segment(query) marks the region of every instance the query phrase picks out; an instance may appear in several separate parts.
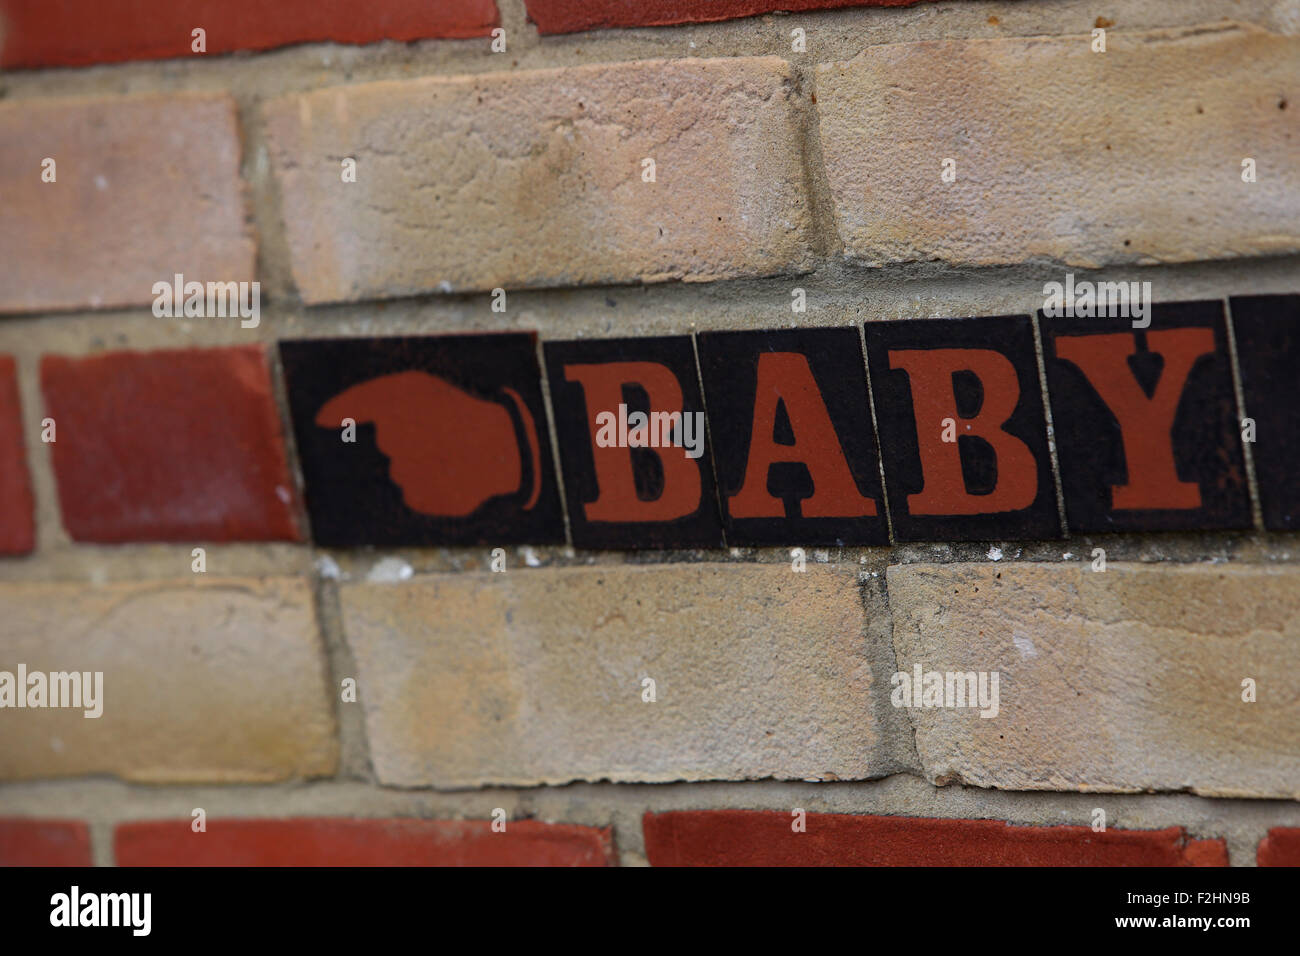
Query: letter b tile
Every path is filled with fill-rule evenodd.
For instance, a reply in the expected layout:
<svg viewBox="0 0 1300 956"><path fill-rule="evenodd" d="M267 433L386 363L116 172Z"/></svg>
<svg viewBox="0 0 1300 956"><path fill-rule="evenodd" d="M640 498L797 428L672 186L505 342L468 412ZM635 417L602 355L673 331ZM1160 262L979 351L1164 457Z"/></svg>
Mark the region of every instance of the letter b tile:
<svg viewBox="0 0 1300 956"><path fill-rule="evenodd" d="M563 471L573 545L590 548L704 548L721 546L723 541L692 340L687 336L547 342L544 351Z"/></svg>

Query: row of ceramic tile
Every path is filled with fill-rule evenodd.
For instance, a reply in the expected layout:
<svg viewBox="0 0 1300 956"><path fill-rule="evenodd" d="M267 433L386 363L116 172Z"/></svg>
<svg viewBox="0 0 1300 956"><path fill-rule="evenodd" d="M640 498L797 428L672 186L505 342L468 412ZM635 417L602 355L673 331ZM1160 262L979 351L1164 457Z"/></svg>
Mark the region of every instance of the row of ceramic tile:
<svg viewBox="0 0 1300 956"><path fill-rule="evenodd" d="M1265 527L1289 530L1300 520L1300 394L1300 295L1247 297L1221 301L1156 304L1146 329L1119 318L1040 318L1042 368L1034 323L1028 315L874 322L858 327L706 332L690 335L543 342L526 333L282 341L280 347L314 539L326 546L563 543L566 516L574 546L594 548L707 548L728 545L871 545L895 541L1047 539L1070 533L1251 528L1253 516L1245 445L1251 448ZM1053 437L1066 518L1062 526L1053 465Z"/></svg>

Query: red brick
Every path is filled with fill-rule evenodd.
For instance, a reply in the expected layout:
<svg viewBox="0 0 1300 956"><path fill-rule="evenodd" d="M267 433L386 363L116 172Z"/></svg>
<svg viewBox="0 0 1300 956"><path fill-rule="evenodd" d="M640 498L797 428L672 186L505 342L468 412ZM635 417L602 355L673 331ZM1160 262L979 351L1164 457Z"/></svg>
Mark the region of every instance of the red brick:
<svg viewBox="0 0 1300 956"><path fill-rule="evenodd" d="M33 499L27 468L15 364L12 356L0 355L0 554L25 554L32 550L34 542Z"/></svg>
<svg viewBox="0 0 1300 956"><path fill-rule="evenodd" d="M220 54L238 50L260 50L299 43L325 41L361 44L387 39L405 41L429 38L461 38L487 35L500 21L494 0L379 0L359 5L351 0L121 0L0 0L0 15L8 26L0 61L4 68L82 65L92 63L197 55L192 53L192 30L198 26L206 30L206 55Z"/></svg>
<svg viewBox="0 0 1300 956"><path fill-rule="evenodd" d="M727 20L777 11L793 12L867 6L903 6L915 4L920 0L526 0L529 19L537 25L541 34L569 33L607 27L657 26Z"/></svg>
<svg viewBox="0 0 1300 956"><path fill-rule="evenodd" d="M88 825L80 822L9 818L0 820L0 866L91 866L92 860Z"/></svg>
<svg viewBox="0 0 1300 956"><path fill-rule="evenodd" d="M137 822L119 825L114 835L117 865L194 866L600 866L616 863L610 829L530 821L508 821L505 833L493 832L491 820L457 821L390 819L301 818L297 819L208 820L206 832L193 833L190 820Z"/></svg>
<svg viewBox="0 0 1300 956"><path fill-rule="evenodd" d="M1281 866L1300 866L1300 828L1272 828L1259 846L1257 852L1257 865L1274 867Z"/></svg>
<svg viewBox="0 0 1300 956"><path fill-rule="evenodd" d="M1148 831L1111 829L1097 834L1088 826L1017 826L994 820L933 819L908 817L807 814L805 833L792 832L792 814L781 811L715 810L646 814L644 821L646 852L652 866L703 865L1023 866L1227 866L1227 852L1224 840L1189 840L1181 826Z"/></svg>
<svg viewBox="0 0 1300 956"><path fill-rule="evenodd" d="M43 356L41 374L48 415L56 421L57 434L52 453L64 524L72 539L89 542L299 540L294 484L290 477L264 349L260 345L217 349L110 353L84 358Z"/></svg>

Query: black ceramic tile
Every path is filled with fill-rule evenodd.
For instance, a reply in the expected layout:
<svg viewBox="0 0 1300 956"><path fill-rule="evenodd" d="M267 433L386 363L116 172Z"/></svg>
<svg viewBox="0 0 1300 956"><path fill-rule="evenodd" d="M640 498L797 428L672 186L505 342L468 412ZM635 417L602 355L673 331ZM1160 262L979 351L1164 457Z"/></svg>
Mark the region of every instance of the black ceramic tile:
<svg viewBox="0 0 1300 956"><path fill-rule="evenodd" d="M301 340L279 343L314 539L325 546L390 545L446 545L563 542L564 527L541 389L535 334L508 334ZM345 428L343 419L355 421L354 433Z"/></svg>
<svg viewBox="0 0 1300 956"><path fill-rule="evenodd" d="M1250 509L1222 304L1214 301L1154 305L1147 329L1134 329L1127 318L1041 318L1044 355L1069 531L1084 532L1215 529L1250 527Z"/></svg>
<svg viewBox="0 0 1300 956"><path fill-rule="evenodd" d="M1274 295L1233 298L1229 300L1244 395L1245 415L1255 422L1254 442L1251 447L1265 526L1272 530L1292 530L1300 527L1300 295Z"/></svg>
<svg viewBox="0 0 1300 956"><path fill-rule="evenodd" d="M719 547L723 541L693 346L689 335L624 339L599 339L545 343L544 352L559 445L573 542L576 547L621 549ZM675 412L677 428L664 427ZM639 428L639 415L647 416L646 428Z"/></svg>
<svg viewBox="0 0 1300 956"><path fill-rule="evenodd" d="M901 541L1042 539L1061 536L1061 529L1050 462L1031 320L1027 315L869 322L865 325L871 380L895 538Z"/></svg>
<svg viewBox="0 0 1300 956"><path fill-rule="evenodd" d="M878 460L859 331L854 327L701 333L697 338L726 538L730 545L859 545L888 543Z"/></svg>

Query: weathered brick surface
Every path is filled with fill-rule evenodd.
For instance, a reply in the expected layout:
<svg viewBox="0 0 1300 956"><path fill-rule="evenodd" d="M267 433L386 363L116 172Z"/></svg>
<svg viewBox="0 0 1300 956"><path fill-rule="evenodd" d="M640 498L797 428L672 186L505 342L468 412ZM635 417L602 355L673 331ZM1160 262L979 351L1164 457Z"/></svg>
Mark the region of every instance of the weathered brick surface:
<svg viewBox="0 0 1300 956"><path fill-rule="evenodd" d="M369 43L384 39L409 41L423 38L484 36L500 21L494 0L379 0L360 7L349 0L193 0L133 0L108 4L98 0L0 0L0 16L6 27L0 61L4 68L82 65L92 63L170 57L214 55L240 50L258 50L305 42ZM206 31L204 54L195 52L192 31L199 26Z"/></svg>
<svg viewBox="0 0 1300 956"><path fill-rule="evenodd" d="M310 589L305 580L273 579L206 580L199 586L174 582L121 583L97 588L83 583L0 583L0 669L16 674L19 663L30 673L60 671L103 672L101 717L85 718L83 709L4 709L0 714L5 729L0 744L0 780L103 774L147 782L265 781L331 773L337 752L322 645L316 631Z"/></svg>
<svg viewBox="0 0 1300 956"><path fill-rule="evenodd" d="M856 779L881 775L898 769L899 716L871 694L876 669L890 664L879 623L864 613L854 569L810 568L797 575L786 564L762 566L688 564L432 575L397 585L357 583L341 587L344 629L355 656L373 763L383 784L452 787L587 780L648 781L766 778ZM655 680L656 702L642 701L644 677Z"/></svg>
<svg viewBox="0 0 1300 956"><path fill-rule="evenodd" d="M1257 866L1284 866L1291 867L1300 866L1300 828L1272 828L1257 849Z"/></svg>
<svg viewBox="0 0 1300 956"><path fill-rule="evenodd" d="M89 829L85 822L16 818L0 819L0 867L21 866L90 866L92 862Z"/></svg>
<svg viewBox="0 0 1300 956"><path fill-rule="evenodd" d="M985 718L966 708L910 709L924 772L935 782L955 781L996 788L1113 791L1186 789L1203 795L1300 798L1300 663L1295 652L1300 636L1300 570L1287 567L1111 564L1097 573L1088 563L907 565L888 568L888 583L899 670L910 672L918 662L928 671L998 671L1001 703L997 717ZM1257 702L1242 702L1244 678L1257 681Z"/></svg>
<svg viewBox="0 0 1300 956"><path fill-rule="evenodd" d="M1224 840L1190 840L1181 826L1157 830L1108 830L1096 833L1088 826L1018 826L995 820L942 819L807 813L803 832L793 831L793 814L780 811L705 810L646 813L643 824L647 857L654 866L1226 866L1229 858Z"/></svg>
<svg viewBox="0 0 1300 956"><path fill-rule="evenodd" d="M294 819L235 819L207 820L205 832L193 833L190 820L137 822L117 826L114 839L116 863L123 866L603 866L616 864L611 830L532 820L507 821L505 832L493 832L491 820L451 820L302 818Z"/></svg>
<svg viewBox="0 0 1300 956"><path fill-rule="evenodd" d="M23 554L32 550L34 542L33 498L27 466L23 435L24 431L14 359L7 355L0 355L0 554Z"/></svg>
<svg viewBox="0 0 1300 956"><path fill-rule="evenodd" d="M295 495L264 347L250 347L106 353L83 358L44 356L40 370L48 414L55 422L57 440L50 445L65 528L78 541L111 542L154 540L187 542L298 539Z"/></svg>
<svg viewBox="0 0 1300 956"><path fill-rule="evenodd" d="M725 20L778 11L792 12L862 6L906 6L920 0L526 0L529 19L536 23L541 34L569 33L599 28L657 26Z"/></svg>
<svg viewBox="0 0 1300 956"><path fill-rule="evenodd" d="M916 259L987 265L1046 259L1082 266L1116 263L1174 262L1293 252L1300 248L1300 140L1292 114L1300 95L1300 38L1224 24L1169 32L1109 33L1107 53L1092 53L1090 36L954 40L872 46L848 62L821 64L816 75L822 149L847 257L871 266ZM1242 182L1242 158L1257 160L1258 182ZM941 182L943 159L956 159L957 182Z"/></svg>
<svg viewBox="0 0 1300 956"><path fill-rule="evenodd" d="M305 301L314 303L426 292L670 279L703 280L787 271L805 263L808 221L789 65L776 57L633 62L539 71L370 83L286 96L265 106L272 156L280 187L295 280ZM342 159L357 159L356 183L342 182ZM642 181L645 158L655 160L655 183Z"/></svg>
<svg viewBox="0 0 1300 956"><path fill-rule="evenodd" d="M68 99L26 99L0 103L0 259L0 313L145 305L154 302L153 284L183 273L187 281L252 281L255 250L239 168L241 151L234 100L225 94L175 93ZM42 182L43 159L55 159L56 182Z"/></svg>

